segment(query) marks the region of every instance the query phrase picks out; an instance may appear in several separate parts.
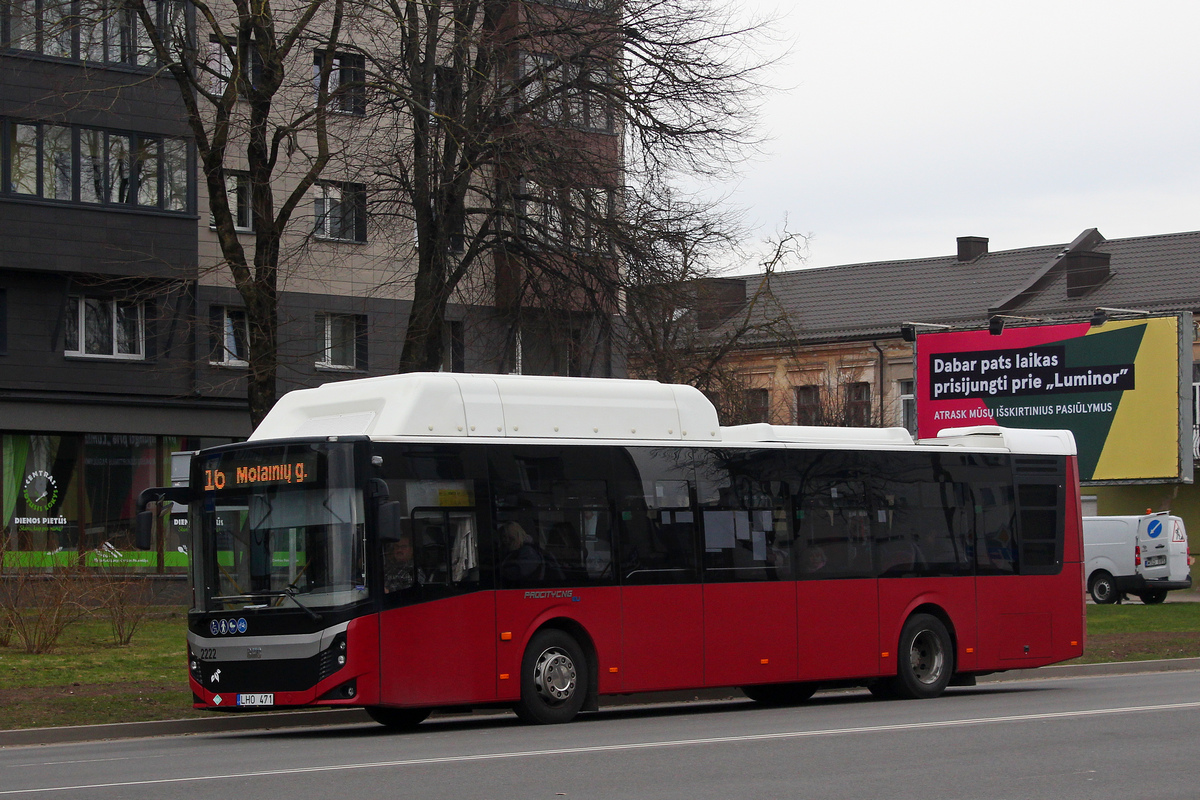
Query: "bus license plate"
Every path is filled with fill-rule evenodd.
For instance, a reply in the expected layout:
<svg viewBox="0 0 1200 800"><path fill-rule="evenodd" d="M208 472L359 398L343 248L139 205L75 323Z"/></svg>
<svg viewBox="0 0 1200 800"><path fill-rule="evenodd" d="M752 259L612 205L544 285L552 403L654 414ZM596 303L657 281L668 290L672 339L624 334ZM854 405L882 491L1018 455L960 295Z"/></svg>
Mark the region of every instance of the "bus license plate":
<svg viewBox="0 0 1200 800"><path fill-rule="evenodd" d="M236 703L238 707L274 706L274 697L273 693L259 693L257 694L237 694Z"/></svg>
<svg viewBox="0 0 1200 800"><path fill-rule="evenodd" d="M1145 563L1146 567L1160 566L1165 564L1167 560L1167 556L1151 556L1146 558Z"/></svg>

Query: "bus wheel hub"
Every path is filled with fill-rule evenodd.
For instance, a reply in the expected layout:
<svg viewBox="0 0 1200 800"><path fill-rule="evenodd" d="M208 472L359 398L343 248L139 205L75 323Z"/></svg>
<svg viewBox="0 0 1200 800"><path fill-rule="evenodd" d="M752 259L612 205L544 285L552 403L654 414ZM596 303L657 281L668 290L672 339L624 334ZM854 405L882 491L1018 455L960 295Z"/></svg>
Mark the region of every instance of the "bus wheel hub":
<svg viewBox="0 0 1200 800"><path fill-rule="evenodd" d="M534 682L538 693L548 701L561 702L571 697L575 689L577 676L575 666L567 654L556 648L550 648L541 654L536 664L534 672Z"/></svg>

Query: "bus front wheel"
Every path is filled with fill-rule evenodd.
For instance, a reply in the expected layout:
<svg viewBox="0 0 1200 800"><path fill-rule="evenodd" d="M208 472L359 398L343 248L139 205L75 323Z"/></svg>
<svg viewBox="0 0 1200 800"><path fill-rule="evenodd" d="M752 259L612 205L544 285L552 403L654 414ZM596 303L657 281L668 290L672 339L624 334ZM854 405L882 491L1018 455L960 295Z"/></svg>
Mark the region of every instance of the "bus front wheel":
<svg viewBox="0 0 1200 800"><path fill-rule="evenodd" d="M934 698L942 693L952 677L954 656L950 636L944 624L937 617L927 614L914 614L905 624L902 630L897 652L898 668L895 688L902 697L917 699Z"/></svg>
<svg viewBox="0 0 1200 800"><path fill-rule="evenodd" d="M368 706L365 710L372 720L393 730L410 730L416 727L430 715L432 709L424 708L393 708L374 706Z"/></svg>
<svg viewBox="0 0 1200 800"><path fill-rule="evenodd" d="M555 629L543 629L532 637L523 657L521 673L521 698L514 709L519 718L527 723L546 724L566 723L575 717L583 705L588 685L588 667L585 655L575 639L563 631Z"/></svg>

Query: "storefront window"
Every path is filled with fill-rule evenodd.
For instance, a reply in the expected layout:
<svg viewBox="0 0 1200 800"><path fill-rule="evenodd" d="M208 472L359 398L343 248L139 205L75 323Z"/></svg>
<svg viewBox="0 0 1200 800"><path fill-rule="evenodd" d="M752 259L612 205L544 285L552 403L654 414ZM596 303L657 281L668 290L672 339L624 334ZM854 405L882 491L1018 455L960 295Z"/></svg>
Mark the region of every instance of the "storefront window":
<svg viewBox="0 0 1200 800"><path fill-rule="evenodd" d="M37 434L15 433L0 435L0 475L2 494L0 549L4 569L44 569L73 565L130 572L185 572L188 565L187 519L182 507L163 509L151 550L135 549L136 500L144 488L172 484L172 453L225 443L231 440L120 434Z"/></svg>

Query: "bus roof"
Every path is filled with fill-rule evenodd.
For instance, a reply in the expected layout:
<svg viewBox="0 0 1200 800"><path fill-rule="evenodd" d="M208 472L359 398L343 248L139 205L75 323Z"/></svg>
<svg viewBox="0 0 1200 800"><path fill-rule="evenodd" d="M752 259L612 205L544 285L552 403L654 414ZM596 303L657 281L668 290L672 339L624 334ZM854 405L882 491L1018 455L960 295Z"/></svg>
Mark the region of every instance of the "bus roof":
<svg viewBox="0 0 1200 800"><path fill-rule="evenodd" d="M281 398L250 437L251 441L299 437L366 435L376 437L419 437L685 441L699 443L791 443L832 446L893 447L915 445L905 428L845 428L756 424L720 427L714 405L695 387L640 380L449 373L409 373L327 383L317 388L292 391ZM921 440L921 446L964 447L1023 453L1074 455L1075 441L1069 432L976 426L943 430L936 439Z"/></svg>
<svg viewBox="0 0 1200 800"><path fill-rule="evenodd" d="M250 438L255 439L333 435L491 437L720 441L720 430L714 406L695 387L637 380L448 373L411 373L326 383L318 388L292 391L279 400Z"/></svg>

